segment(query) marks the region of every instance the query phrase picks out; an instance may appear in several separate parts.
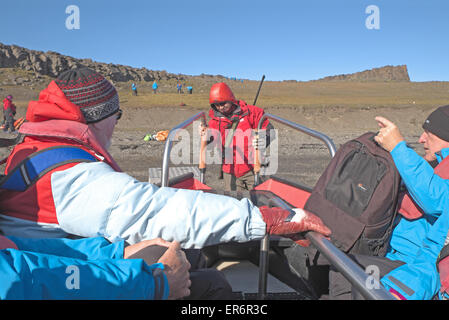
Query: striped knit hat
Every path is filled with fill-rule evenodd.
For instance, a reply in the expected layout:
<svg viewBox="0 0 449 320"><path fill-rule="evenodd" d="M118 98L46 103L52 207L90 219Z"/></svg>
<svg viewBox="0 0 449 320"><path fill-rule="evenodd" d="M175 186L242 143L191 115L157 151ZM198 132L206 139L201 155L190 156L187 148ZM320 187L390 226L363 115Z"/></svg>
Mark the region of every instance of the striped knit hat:
<svg viewBox="0 0 449 320"><path fill-rule="evenodd" d="M100 121L116 113L119 109L119 98L115 87L106 79L100 74L88 68L84 68L74 69L66 71L59 75L55 81L58 86L64 93L68 100L80 107L81 112L82 112L87 123L92 123Z"/></svg>

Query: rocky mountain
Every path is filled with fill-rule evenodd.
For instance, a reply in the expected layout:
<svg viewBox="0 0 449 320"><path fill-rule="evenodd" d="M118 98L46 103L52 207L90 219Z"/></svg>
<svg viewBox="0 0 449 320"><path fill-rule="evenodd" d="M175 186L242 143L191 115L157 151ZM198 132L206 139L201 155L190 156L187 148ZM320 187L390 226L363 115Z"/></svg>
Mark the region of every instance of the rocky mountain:
<svg viewBox="0 0 449 320"><path fill-rule="evenodd" d="M37 77L42 76L48 76L53 78L62 72L69 69L85 66L96 70L115 82L138 81L168 80L170 79L185 80L185 75L169 73L163 70L159 71L149 70L145 68L136 68L120 65L95 62L90 59L79 59L57 53L50 51L45 52L32 50L13 45L5 45L0 42L0 68L19 68L23 70L33 72Z"/></svg>
<svg viewBox="0 0 449 320"><path fill-rule="evenodd" d="M386 66L363 71L350 74L345 74L326 77L318 80L319 81L410 81L410 79L406 65L401 65L399 66Z"/></svg>
<svg viewBox="0 0 449 320"><path fill-rule="evenodd" d="M7 45L0 43L0 68L16 68L25 72L27 76L7 75L11 78L7 80L2 84L23 85L31 85L34 83L44 82L43 77L47 77L54 78L62 72L69 69L85 66L93 69L102 74L114 82L125 82L129 81L144 82L167 80L186 81L193 78L206 83L226 80L226 78L220 75L211 75L203 74L196 76L169 73L164 70L161 71L149 70L145 68L135 68L128 66L108 63L96 62L91 59L79 59L63 55L56 52L50 51L45 52L27 49L16 45ZM406 65L400 66L387 66L350 74L346 74L326 77L316 81L410 81Z"/></svg>

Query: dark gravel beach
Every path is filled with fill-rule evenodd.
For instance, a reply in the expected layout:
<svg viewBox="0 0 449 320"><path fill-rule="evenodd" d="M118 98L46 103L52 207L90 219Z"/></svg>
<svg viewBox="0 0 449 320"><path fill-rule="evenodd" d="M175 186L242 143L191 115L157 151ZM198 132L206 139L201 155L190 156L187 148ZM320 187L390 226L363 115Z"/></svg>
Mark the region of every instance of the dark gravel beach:
<svg viewBox="0 0 449 320"><path fill-rule="evenodd" d="M299 107L267 108L266 112L294 122L324 134L331 138L337 148L343 143L366 132L378 130L377 124L374 118L377 114L388 118L397 124L408 143L420 153L422 151L417 141L422 131L421 125L431 109L412 106L397 108L362 108L358 109L341 107L319 108L303 108ZM116 129L110 151L124 171L142 181L149 181L149 168L160 168L162 164L162 157L164 150L164 142L152 141L144 142L143 137L148 133L154 133L160 130L171 129L200 111L185 108L164 107L166 108L128 108L125 112ZM275 175L303 185L313 186L330 159L330 154L325 144L321 141L294 130L278 122L272 122L278 132L277 148L278 152L278 161ZM206 183L215 189L221 189L222 180L218 180L219 165L212 165L207 166L206 177ZM183 163L178 165L172 164L170 166L198 166L191 163ZM192 145L190 159L194 159L193 152L194 147ZM192 127L188 127L189 133L193 136Z"/></svg>

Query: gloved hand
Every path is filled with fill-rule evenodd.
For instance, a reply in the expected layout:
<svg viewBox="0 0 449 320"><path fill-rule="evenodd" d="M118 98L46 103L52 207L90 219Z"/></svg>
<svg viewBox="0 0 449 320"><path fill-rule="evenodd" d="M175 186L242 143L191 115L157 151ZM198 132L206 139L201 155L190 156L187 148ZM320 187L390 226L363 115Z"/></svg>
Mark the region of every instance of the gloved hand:
<svg viewBox="0 0 449 320"><path fill-rule="evenodd" d="M276 207L271 208L264 206L259 207L263 219L266 224L266 231L268 234L279 235L290 238L298 244L302 246L306 247L311 243L298 233L309 231L315 231L324 235L324 236L328 236L331 234L331 230L326 226L324 224L321 219L312 213L302 209L296 208L291 211Z"/></svg>

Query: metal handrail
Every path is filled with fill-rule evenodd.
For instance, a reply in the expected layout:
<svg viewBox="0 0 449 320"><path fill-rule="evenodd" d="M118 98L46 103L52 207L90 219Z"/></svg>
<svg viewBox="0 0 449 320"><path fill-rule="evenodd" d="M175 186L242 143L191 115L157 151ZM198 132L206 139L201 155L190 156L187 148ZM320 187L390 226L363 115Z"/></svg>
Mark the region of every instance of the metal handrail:
<svg viewBox="0 0 449 320"><path fill-rule="evenodd" d="M396 300L386 289L379 285L378 287L370 289L367 284L370 280L368 274L358 265L345 254L341 251L322 235L318 233L310 231L305 234L305 236L334 267L361 293L363 297L369 300ZM270 201L272 201L273 205L283 208L287 210L292 210L291 206L277 196L273 195Z"/></svg>
<svg viewBox="0 0 449 320"><path fill-rule="evenodd" d="M170 130L165 145L162 166L161 187L167 187L169 184L169 162L170 154L173 143L177 136L179 130L184 129L197 120L201 118L206 124L206 116L205 112L200 112L188 119L183 122Z"/></svg>
<svg viewBox="0 0 449 320"><path fill-rule="evenodd" d="M265 113L259 121L258 126L258 133L262 126L264 120L268 118L269 119L274 120L290 127L296 130L318 139L324 142L329 150L331 157L335 156L336 151L336 147L332 140L327 136L320 132L311 129L288 120L269 113ZM255 185L259 185L259 172L255 170ZM257 155L257 159L259 159L259 150L256 150Z"/></svg>
<svg viewBox="0 0 449 320"><path fill-rule="evenodd" d="M302 132L308 135L318 139L324 142L328 148L331 156L332 157L336 154L336 149L335 145L332 140L327 136L320 132L311 129L293 122L288 120L269 113L265 113L259 121L258 126L258 130L260 130L265 119L271 119L277 121L294 129Z"/></svg>

